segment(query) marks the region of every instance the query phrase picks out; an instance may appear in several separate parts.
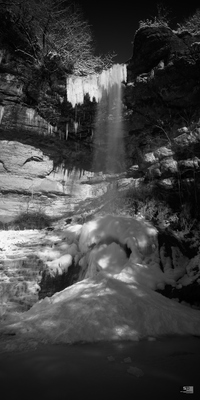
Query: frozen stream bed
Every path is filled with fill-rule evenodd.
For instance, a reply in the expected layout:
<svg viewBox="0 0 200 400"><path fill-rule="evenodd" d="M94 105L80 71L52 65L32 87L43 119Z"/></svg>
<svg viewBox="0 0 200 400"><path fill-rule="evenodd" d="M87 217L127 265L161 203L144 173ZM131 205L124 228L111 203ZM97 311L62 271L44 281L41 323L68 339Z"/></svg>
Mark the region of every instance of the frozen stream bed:
<svg viewBox="0 0 200 400"><path fill-rule="evenodd" d="M7 400L17 399L24 400L52 400L79 399L83 398L92 399L126 399L145 400L151 397L155 400L181 399L185 396L181 391L184 386L192 386L195 394L192 398L199 398L200 394L199 374L200 356L200 339L195 337L172 337L164 338L154 341L126 342L122 341L114 342L105 342L89 344L63 345L41 345L35 350L7 353L1 353L0 362L0 383L1 391Z"/></svg>

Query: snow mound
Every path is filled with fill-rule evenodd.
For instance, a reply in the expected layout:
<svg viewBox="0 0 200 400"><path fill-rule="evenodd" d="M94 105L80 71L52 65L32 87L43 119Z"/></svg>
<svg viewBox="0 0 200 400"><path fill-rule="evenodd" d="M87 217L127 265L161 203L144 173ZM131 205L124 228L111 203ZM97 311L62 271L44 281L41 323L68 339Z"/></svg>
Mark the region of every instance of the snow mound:
<svg viewBox="0 0 200 400"><path fill-rule="evenodd" d="M118 217L107 215L106 216L97 218L83 225L79 241L79 248L81 252L86 254L85 260L88 265L86 277L93 277L102 269L106 272L116 276L116 278L123 281L130 281L147 286L154 290L164 288L166 284L176 285L175 275L166 269L165 274L160 268L160 261L158 249L157 233L157 229L148 222L141 218L139 219L127 217ZM131 253L129 260L122 249L118 246L114 242L120 243L122 247L125 246L130 249ZM106 239L112 240L113 240L112 246L100 245L102 241L106 242Z"/></svg>
<svg viewBox="0 0 200 400"><path fill-rule="evenodd" d="M163 287L166 283L177 284L168 263L164 271L160 270L157 236L157 230L149 223L142 219L137 219L107 215L84 224L81 230L77 229L70 233L70 237L75 234L76 243L79 237L77 250L81 255L79 263L86 271L86 279L71 286L49 298L44 299L37 303L27 312L22 314L15 323L10 324L7 328L26 338L53 343L73 343L83 341L91 342L102 340L138 340L142 338L155 337L172 334L189 335L187 334L200 335L200 321L199 312L169 299L154 291L156 287ZM55 266L56 260L52 261L52 267L58 266L68 268L72 260L73 251L66 259L63 255ZM188 269L193 275L194 265L189 265ZM65 231L65 238L69 235ZM126 252L127 247L131 252Z"/></svg>
<svg viewBox="0 0 200 400"><path fill-rule="evenodd" d="M157 337L161 335L174 334L186 335L191 334L200 335L200 323L199 312L191 309L175 302L147 288L131 283L126 283L100 272L94 279L89 278L72 286L67 288L61 292L56 294L51 298L47 298L37 303L27 312L23 314L19 321L8 327L17 333L17 337L24 334L26 339L31 339L53 343L73 343L82 341L86 342L120 340L138 340L149 337Z"/></svg>
<svg viewBox="0 0 200 400"><path fill-rule="evenodd" d="M102 217L97 218L83 225L79 241L79 248L83 253L87 252L94 243L97 244L104 239L111 237L115 240L119 241L123 244L125 244L133 251L138 248L140 250L144 253L148 253L150 250L152 245L156 243L157 229L155 228L149 223L143 219L139 219L127 217L118 217L110 215L107 215Z"/></svg>

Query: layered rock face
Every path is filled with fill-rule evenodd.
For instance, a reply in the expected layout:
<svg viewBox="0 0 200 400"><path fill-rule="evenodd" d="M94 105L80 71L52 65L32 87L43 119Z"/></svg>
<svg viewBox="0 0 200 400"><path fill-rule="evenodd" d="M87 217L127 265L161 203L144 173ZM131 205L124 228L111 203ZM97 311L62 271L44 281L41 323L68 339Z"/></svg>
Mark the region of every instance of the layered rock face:
<svg viewBox="0 0 200 400"><path fill-rule="evenodd" d="M18 58L17 55L14 56L11 51L5 48L1 48L0 51L0 127L7 130L12 129L22 129L42 134L52 135L56 133L57 129L49 122L42 117L36 110L38 102L42 100L41 93L45 94L45 88L42 88L39 76L31 76L31 67L26 59ZM33 104L34 108L31 107Z"/></svg>
<svg viewBox="0 0 200 400"><path fill-rule="evenodd" d="M73 82L73 78L60 62L59 56L50 53L41 64L32 61L26 56L26 52L18 54L15 50L11 48L0 40L0 128L8 131L12 129L23 131L22 130L42 135L52 135L66 140L69 134L77 139L91 137L91 130L94 124L95 102L85 100L83 105L78 107L75 112L72 90L81 89L76 86L70 91L71 86L69 85L69 94L67 88L67 81ZM82 85L81 77L75 77L77 82L79 79ZM92 76L89 82L93 83ZM75 99L78 95L74 93Z"/></svg>
<svg viewBox="0 0 200 400"><path fill-rule="evenodd" d="M54 220L67 216L69 212L73 212L76 207L81 201L98 196L102 195L108 190L109 182L99 176L99 181L97 175L95 185L93 182L95 174L83 168L84 162L83 160L82 169L69 161L68 167L61 162L56 166L56 157L59 156L58 149L51 147L52 153L48 153L47 149L43 151L39 148L14 140L10 141L6 140L2 140L0 150L0 176L1 186L0 191L1 195L0 206L0 221L5 223L17 217L22 213L31 212L40 212ZM72 158L72 154L67 146L64 153L66 158L68 153ZM85 157L83 152L82 157Z"/></svg>

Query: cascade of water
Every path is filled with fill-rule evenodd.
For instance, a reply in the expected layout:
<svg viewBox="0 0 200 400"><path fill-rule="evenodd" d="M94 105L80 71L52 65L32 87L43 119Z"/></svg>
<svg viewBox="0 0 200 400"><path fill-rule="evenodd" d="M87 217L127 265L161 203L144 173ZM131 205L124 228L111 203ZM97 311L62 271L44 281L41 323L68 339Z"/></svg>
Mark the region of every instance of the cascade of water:
<svg viewBox="0 0 200 400"><path fill-rule="evenodd" d="M97 108L97 112L95 124L95 132L94 141L95 147L94 164L94 168L106 171L112 173L122 171L124 167L124 153L123 130L122 107L122 102L121 98L122 90L122 82L126 80L126 66L117 64L109 70L102 73L100 78L101 96Z"/></svg>

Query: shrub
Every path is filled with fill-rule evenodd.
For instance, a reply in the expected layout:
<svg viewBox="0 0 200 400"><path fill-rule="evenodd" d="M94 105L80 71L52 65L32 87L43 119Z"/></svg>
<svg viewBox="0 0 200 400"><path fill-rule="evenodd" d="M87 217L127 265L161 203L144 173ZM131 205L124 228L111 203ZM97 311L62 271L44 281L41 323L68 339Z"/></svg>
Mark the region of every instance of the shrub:
<svg viewBox="0 0 200 400"><path fill-rule="evenodd" d="M139 28L148 27L146 26L153 27L162 27L160 26L168 27L168 23L164 21L160 20L155 16L154 19L148 19L139 21Z"/></svg>
<svg viewBox="0 0 200 400"><path fill-rule="evenodd" d="M159 27L163 26L165 27L169 27L169 21L170 23L169 16L170 11L161 3L160 3L158 4L157 5L157 16L156 16L152 19L147 19L143 21L141 20L139 23L139 28L145 27L148 26L155 27Z"/></svg>
<svg viewBox="0 0 200 400"><path fill-rule="evenodd" d="M36 229L40 230L49 227L51 224L51 220L48 216L43 213L39 212L27 212L25 213L21 213L15 220L8 223L0 223L0 230L23 230Z"/></svg>
<svg viewBox="0 0 200 400"><path fill-rule="evenodd" d="M195 34L200 33L200 8L198 8L193 15L188 18L184 20L182 24L178 24L178 30L179 32L186 31L192 34Z"/></svg>

